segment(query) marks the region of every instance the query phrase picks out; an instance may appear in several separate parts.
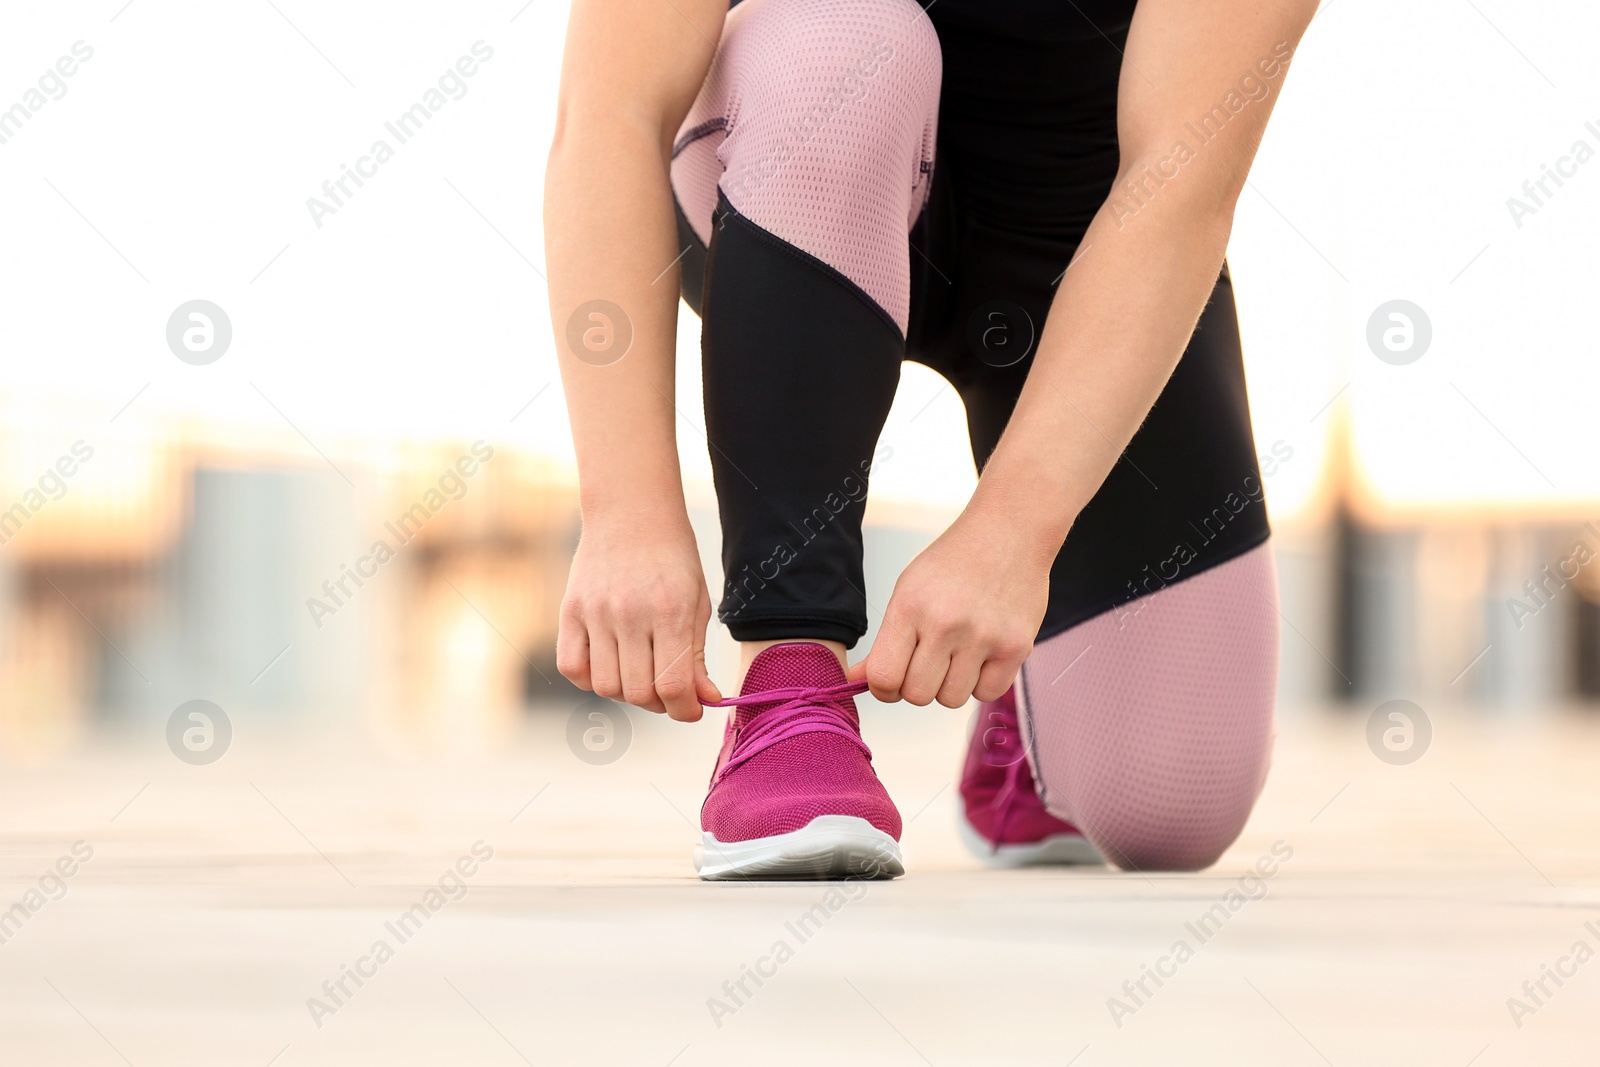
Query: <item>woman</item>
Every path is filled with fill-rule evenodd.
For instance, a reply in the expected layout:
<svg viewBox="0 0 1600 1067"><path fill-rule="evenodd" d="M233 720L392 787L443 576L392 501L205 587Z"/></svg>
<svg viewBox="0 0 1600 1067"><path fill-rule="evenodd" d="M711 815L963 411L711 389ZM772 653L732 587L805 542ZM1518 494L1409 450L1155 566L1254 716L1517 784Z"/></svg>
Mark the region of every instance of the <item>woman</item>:
<svg viewBox="0 0 1600 1067"><path fill-rule="evenodd" d="M1278 655L1276 588L1224 253L1238 196L1297 43L1316 6L1301 0L933 0L745 0L574 0L545 197L550 293L579 465L584 528L562 612L557 661L564 675L597 693L691 722L705 705L734 707L703 811L702 878L899 875L900 815L874 775L852 697L982 705L961 784L965 834L992 863L1108 861L1126 869L1199 869L1212 863L1239 833L1265 779ZM846 670L846 652L867 630L860 528L873 451L906 357L941 371L963 397L980 482L961 516L900 575L869 655ZM674 342L678 292L702 316L706 423L723 530L722 620L742 646L741 695L723 701L702 661L710 603L683 497L675 447Z"/></svg>

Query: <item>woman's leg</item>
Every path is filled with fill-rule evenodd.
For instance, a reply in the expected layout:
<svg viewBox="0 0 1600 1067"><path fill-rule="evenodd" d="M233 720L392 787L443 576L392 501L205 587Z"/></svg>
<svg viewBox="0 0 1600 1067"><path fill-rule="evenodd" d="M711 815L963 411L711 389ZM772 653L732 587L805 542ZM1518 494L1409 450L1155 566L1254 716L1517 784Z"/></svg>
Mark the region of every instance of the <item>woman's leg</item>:
<svg viewBox="0 0 1600 1067"><path fill-rule="evenodd" d="M932 26L914 0L747 0L730 13L716 60L674 148L672 179L685 233L684 294L702 315L706 427L722 523L725 584L718 615L739 641L810 638L852 646L867 629L860 528L873 452L897 385L910 301L908 233L926 200L938 106L940 51Z"/></svg>
<svg viewBox="0 0 1600 1067"><path fill-rule="evenodd" d="M1075 523L1051 572L1050 602L1036 646L1016 685L1016 713L1000 702L984 705L985 721L1013 722L1020 711L1027 767L1004 762L1010 751L970 753L962 789L968 823L986 842L991 863L1053 851L1034 847L1078 829L1108 861L1128 869L1196 869L1212 864L1242 829L1264 779L1272 734L1279 626L1263 489L1251 430L1231 283L1225 271L1178 367L1127 451ZM1050 297L1043 257L1026 241L993 238L965 249L955 274L956 323L985 300L1011 299L1036 323L1045 321ZM945 344L929 358L955 380L966 404L975 457L983 463L998 440L1026 375L1028 361L998 368ZM1002 729L979 732L978 738L1005 738Z"/></svg>
<svg viewBox="0 0 1600 1067"><path fill-rule="evenodd" d="M718 615L745 648L745 671L701 816L703 836L696 863L703 878L898 875L900 816L872 769L841 658L867 629L860 525L875 446L898 382L910 301L908 234L926 199L939 92L940 54L935 32L914 0L747 0L730 13L713 67L675 145L672 175L684 245L684 295L701 315L707 433L722 525L725 583Z"/></svg>
<svg viewBox="0 0 1600 1067"><path fill-rule="evenodd" d="M1050 812L1078 827L1108 861L1129 870L1194 870L1212 865L1242 830L1266 777L1272 743L1279 635L1274 567L1269 543L1075 626L1038 644L1024 667L1016 689L1023 728L1041 799Z"/></svg>

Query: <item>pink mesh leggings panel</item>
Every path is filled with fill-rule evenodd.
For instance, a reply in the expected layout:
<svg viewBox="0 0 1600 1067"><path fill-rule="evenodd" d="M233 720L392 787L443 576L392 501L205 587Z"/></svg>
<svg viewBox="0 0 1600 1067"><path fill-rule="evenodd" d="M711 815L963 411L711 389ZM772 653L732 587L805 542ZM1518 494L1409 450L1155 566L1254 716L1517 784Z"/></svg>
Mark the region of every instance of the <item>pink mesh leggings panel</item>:
<svg viewBox="0 0 1600 1067"><path fill-rule="evenodd" d="M709 244L718 187L737 211L764 229L837 269L868 294L906 332L910 300L908 233L925 203L931 174L941 74L940 44L931 23L914 0L747 0L730 12L713 66L679 134L670 176L681 209L701 240Z"/></svg>
<svg viewBox="0 0 1600 1067"><path fill-rule="evenodd" d="M1023 726L1040 793L1050 811L1077 826L1111 863L1129 870L1195 870L1210 866L1239 835L1264 784L1273 739L1279 634L1276 579L1269 543L1039 643L1023 668L1018 690Z"/></svg>

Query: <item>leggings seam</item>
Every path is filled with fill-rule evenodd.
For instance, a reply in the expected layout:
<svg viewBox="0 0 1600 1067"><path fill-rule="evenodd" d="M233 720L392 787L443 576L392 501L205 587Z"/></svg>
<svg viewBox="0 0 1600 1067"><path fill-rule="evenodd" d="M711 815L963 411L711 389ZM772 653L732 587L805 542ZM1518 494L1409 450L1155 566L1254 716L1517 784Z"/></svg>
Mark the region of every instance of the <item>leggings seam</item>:
<svg viewBox="0 0 1600 1067"><path fill-rule="evenodd" d="M850 613L843 612L833 613L819 612L813 609L807 609L795 612L789 612L770 609L757 615L747 616L736 615L719 617L725 625L757 624L775 622L808 622L826 624L842 624L855 628L854 619Z"/></svg>
<svg viewBox="0 0 1600 1067"><path fill-rule="evenodd" d="M674 145L672 151L671 158L675 159L690 145L716 132L726 130L728 125L726 118L716 118L700 124L682 134Z"/></svg>
<svg viewBox="0 0 1600 1067"><path fill-rule="evenodd" d="M876 301L851 279L833 266L765 229L743 215L728 201L725 193L719 188L718 214L725 219L730 218L747 232L824 275L844 288L867 306L892 333L897 343L903 344L905 339L899 325Z"/></svg>
<svg viewBox="0 0 1600 1067"><path fill-rule="evenodd" d="M1081 608L1072 614L1041 629L1035 640L1036 644L1058 635L1096 617L1194 578L1226 563L1230 562L1268 542L1271 536L1271 531L1269 526L1239 545L1208 561L1203 565L1168 582L1155 592L1142 591L1131 597L1104 600Z"/></svg>

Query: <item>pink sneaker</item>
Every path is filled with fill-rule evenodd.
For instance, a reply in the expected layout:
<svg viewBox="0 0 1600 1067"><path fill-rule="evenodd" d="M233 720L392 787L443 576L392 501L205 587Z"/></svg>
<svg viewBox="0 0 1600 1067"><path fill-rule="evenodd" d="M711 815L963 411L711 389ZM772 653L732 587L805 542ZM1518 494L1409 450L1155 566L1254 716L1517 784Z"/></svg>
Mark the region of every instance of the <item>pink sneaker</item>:
<svg viewBox="0 0 1600 1067"><path fill-rule="evenodd" d="M716 706L738 706L728 719L724 742L701 813L703 834L694 859L701 879L758 878L770 879L896 877L904 872L899 845L902 818L870 765L871 754L861 737L853 696L866 690L866 683L848 683L834 653L814 641L773 645L758 654L748 670L740 695Z"/></svg>
<svg viewBox="0 0 1600 1067"><path fill-rule="evenodd" d="M958 824L964 844L983 862L994 867L1096 864L1105 862L1076 827L1050 814L1039 799L1021 737L1013 687L997 701L981 703L959 786L964 807Z"/></svg>

